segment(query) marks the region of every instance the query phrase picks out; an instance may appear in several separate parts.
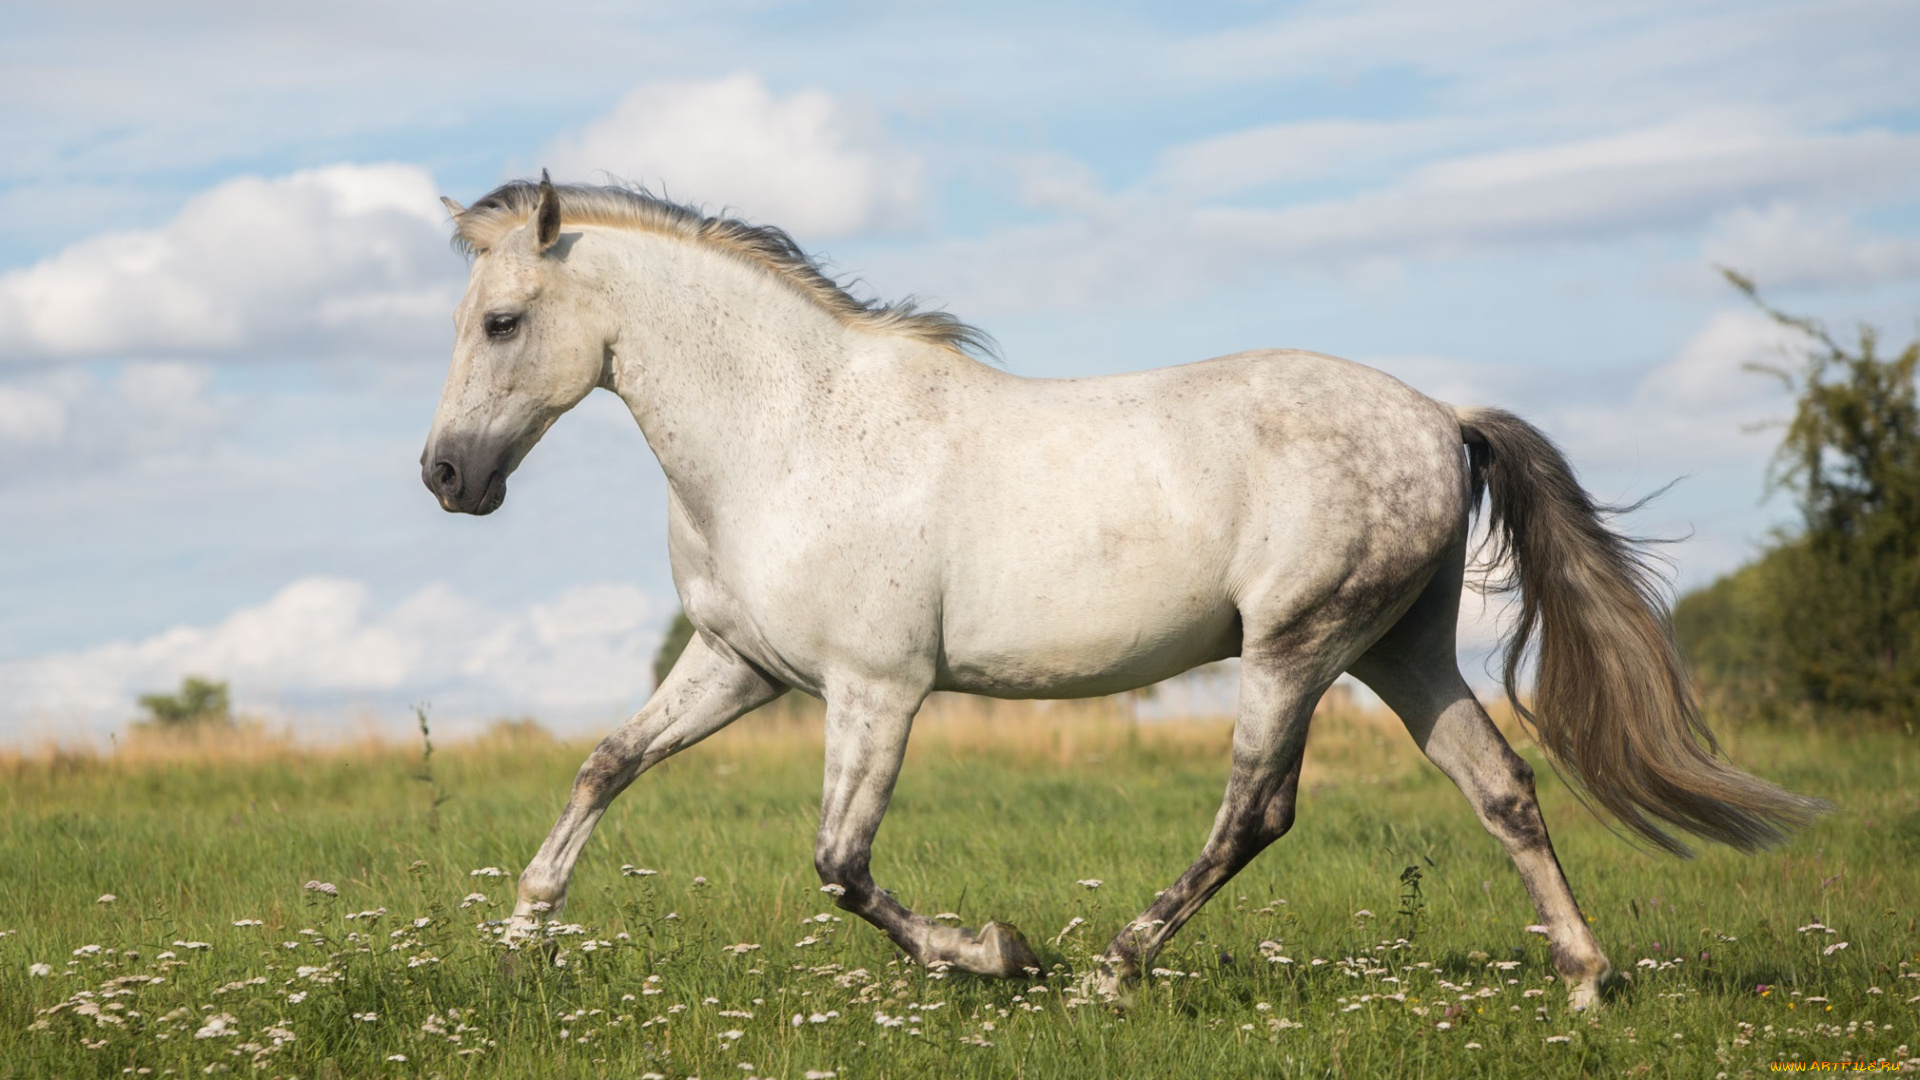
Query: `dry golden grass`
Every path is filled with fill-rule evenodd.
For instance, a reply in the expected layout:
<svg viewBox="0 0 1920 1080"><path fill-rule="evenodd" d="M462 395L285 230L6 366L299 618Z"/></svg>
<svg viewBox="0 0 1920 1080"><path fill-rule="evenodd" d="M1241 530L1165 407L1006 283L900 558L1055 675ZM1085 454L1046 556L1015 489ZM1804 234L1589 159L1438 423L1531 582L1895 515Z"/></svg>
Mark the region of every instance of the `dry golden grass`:
<svg viewBox="0 0 1920 1080"><path fill-rule="evenodd" d="M1232 718L1224 715L1174 715L1140 719L1140 703L1130 695L1063 701L1002 700L946 693L931 696L917 719L908 758L983 756L1062 766L1095 764L1116 753L1133 752L1174 759L1217 759L1225 769L1231 742ZM89 772L136 771L186 763L252 765L301 760L356 760L419 752L419 739L380 733L369 727L317 740L298 736L293 726L255 718L232 725L171 730L134 726L106 747L56 745L0 750L0 776L43 770ZM1315 714L1302 781L1312 785L1351 779L1370 783L1397 778L1425 761L1394 714L1381 706L1361 707L1336 691ZM819 753L823 748L822 705L816 700L796 693L757 711L714 737L695 753L730 760ZM436 752L451 756L490 752L504 745L571 747L584 757L593 740L586 738L557 739L533 720L514 720L459 735L435 734ZM1531 744L1502 702L1493 713L1516 746Z"/></svg>

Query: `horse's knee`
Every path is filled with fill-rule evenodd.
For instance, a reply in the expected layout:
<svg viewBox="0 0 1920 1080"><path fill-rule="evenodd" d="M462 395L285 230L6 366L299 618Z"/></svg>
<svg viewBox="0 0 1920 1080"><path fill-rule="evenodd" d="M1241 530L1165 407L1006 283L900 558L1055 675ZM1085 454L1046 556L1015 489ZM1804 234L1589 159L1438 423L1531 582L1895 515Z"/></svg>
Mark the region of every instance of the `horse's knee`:
<svg viewBox="0 0 1920 1080"><path fill-rule="evenodd" d="M1269 797L1264 811L1262 823L1263 840L1269 843L1276 841L1290 831L1295 822L1298 790L1299 769L1297 765L1282 782L1279 788Z"/></svg>
<svg viewBox="0 0 1920 1080"><path fill-rule="evenodd" d="M1294 800L1288 799L1270 803L1262 824L1262 839L1267 843L1272 843L1284 837L1291 829L1295 823L1296 811Z"/></svg>
<svg viewBox="0 0 1920 1080"><path fill-rule="evenodd" d="M574 789L576 796L584 796L587 803L595 804L611 799L625 789L637 774L638 759L628 745L616 735L611 735L601 741L589 755L576 774Z"/></svg>
<svg viewBox="0 0 1920 1080"><path fill-rule="evenodd" d="M843 908L856 908L865 898L871 887L868 855L852 852L833 844L823 842L816 847L814 862L817 874L823 885Z"/></svg>

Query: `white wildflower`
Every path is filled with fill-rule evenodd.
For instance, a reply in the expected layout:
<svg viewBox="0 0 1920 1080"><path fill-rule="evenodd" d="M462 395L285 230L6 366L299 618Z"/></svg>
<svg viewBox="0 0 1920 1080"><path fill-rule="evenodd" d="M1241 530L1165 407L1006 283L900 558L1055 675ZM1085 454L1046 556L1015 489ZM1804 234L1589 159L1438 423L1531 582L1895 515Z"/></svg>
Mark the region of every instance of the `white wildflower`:
<svg viewBox="0 0 1920 1080"><path fill-rule="evenodd" d="M259 926L264 925L261 919L241 919L233 922L233 926L240 928Z"/></svg>
<svg viewBox="0 0 1920 1080"><path fill-rule="evenodd" d="M44 963L34 963L29 965L28 971L31 977L47 977L51 975L53 970L50 964Z"/></svg>
<svg viewBox="0 0 1920 1080"><path fill-rule="evenodd" d="M315 880L310 880L303 886L305 890L329 896L338 896L339 889L332 883Z"/></svg>
<svg viewBox="0 0 1920 1080"><path fill-rule="evenodd" d="M203 1026L195 1032L195 1039L204 1039L238 1035L238 1031L233 1026L237 1019L230 1014L220 1013L208 1018Z"/></svg>
<svg viewBox="0 0 1920 1080"><path fill-rule="evenodd" d="M107 893L101 895L96 902L100 904L111 904L117 901L117 897L113 894Z"/></svg>
<svg viewBox="0 0 1920 1080"><path fill-rule="evenodd" d="M1838 951L1843 950L1849 947L1849 943L1845 941L1840 941L1827 946L1823 951L1823 955L1831 955Z"/></svg>
<svg viewBox="0 0 1920 1080"><path fill-rule="evenodd" d="M831 883L820 886L820 891L837 898L845 895L846 891L844 887L838 884Z"/></svg>
<svg viewBox="0 0 1920 1080"><path fill-rule="evenodd" d="M483 893L474 892L467 895L462 901L461 906L464 909L472 906L476 904L490 904L490 899Z"/></svg>
<svg viewBox="0 0 1920 1080"><path fill-rule="evenodd" d="M1080 879L1075 883L1089 889L1097 889L1105 883L1100 879L1092 878Z"/></svg>

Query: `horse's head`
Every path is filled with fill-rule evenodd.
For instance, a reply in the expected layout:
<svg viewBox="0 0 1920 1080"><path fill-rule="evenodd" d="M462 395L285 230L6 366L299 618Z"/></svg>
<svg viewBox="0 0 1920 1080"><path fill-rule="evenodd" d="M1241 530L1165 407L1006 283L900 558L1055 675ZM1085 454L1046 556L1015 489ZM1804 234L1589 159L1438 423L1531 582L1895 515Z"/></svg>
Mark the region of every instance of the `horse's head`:
<svg viewBox="0 0 1920 1080"><path fill-rule="evenodd" d="M559 196L543 172L536 209L527 220L475 251L469 285L455 315L456 339L449 372L421 460L423 481L446 511L485 515L504 501L506 480L552 423L600 383L611 338L607 320L598 316L590 290L582 288L567 262L575 235L562 236ZM465 212L448 200L457 218Z"/></svg>

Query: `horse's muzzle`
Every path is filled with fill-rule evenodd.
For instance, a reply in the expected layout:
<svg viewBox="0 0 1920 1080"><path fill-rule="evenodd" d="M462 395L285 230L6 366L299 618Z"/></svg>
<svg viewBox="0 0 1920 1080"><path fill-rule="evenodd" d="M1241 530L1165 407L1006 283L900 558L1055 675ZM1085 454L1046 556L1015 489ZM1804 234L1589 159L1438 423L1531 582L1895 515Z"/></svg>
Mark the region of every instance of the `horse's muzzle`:
<svg viewBox="0 0 1920 1080"><path fill-rule="evenodd" d="M506 487L503 453L477 453L478 447L469 441L448 439L436 447L430 447L422 459L422 481L446 511L484 516L496 510L504 502Z"/></svg>

